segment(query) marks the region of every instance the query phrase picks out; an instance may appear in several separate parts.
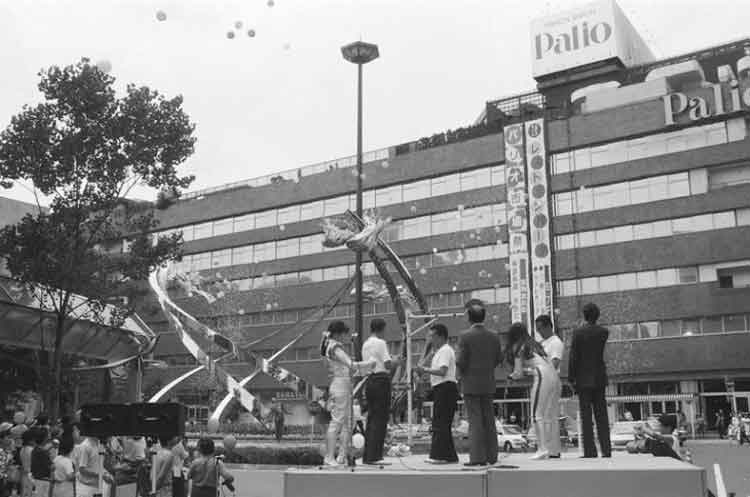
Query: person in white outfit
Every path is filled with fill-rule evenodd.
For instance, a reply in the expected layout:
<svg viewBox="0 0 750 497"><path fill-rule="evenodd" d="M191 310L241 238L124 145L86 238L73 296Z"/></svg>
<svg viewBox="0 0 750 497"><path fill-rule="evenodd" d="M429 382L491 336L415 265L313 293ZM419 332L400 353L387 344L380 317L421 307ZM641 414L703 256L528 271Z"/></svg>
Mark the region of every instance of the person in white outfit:
<svg viewBox="0 0 750 497"><path fill-rule="evenodd" d="M552 365L557 373L559 379L560 365L564 351L564 344L554 331L553 324L550 315L539 315L535 320L536 331L544 338L541 344L546 354L548 360ZM559 434L559 422L554 429L553 427L548 434L548 450L552 456L561 454L561 442ZM552 393L553 397L550 401L553 405L556 413L559 415L559 406L562 386L562 382L558 381L558 390Z"/></svg>
<svg viewBox="0 0 750 497"><path fill-rule="evenodd" d="M550 439L554 437L559 440L559 427L557 417L559 406L553 403L554 395L559 389L559 376L552 364L548 361L543 348L529 334L525 325L521 323L515 323L510 326L508 337L508 346L506 350L508 362L514 364L514 370L510 376L511 380L519 380L526 375L533 376L533 383L531 391L531 413L538 442L538 448L536 453L531 459L559 458L561 454L550 452Z"/></svg>
<svg viewBox="0 0 750 497"><path fill-rule="evenodd" d="M344 322L336 320L330 323L321 343L321 354L326 364L330 383L328 404L331 417L327 433L327 449L324 463L329 466L335 466L340 463L335 459L335 453L337 441L341 441L340 461L343 462L343 456L349 445L350 429L350 417L352 405L352 372L357 371L364 374L375 367L375 360L359 362L352 360L344 350L343 343L349 333L349 329Z"/></svg>

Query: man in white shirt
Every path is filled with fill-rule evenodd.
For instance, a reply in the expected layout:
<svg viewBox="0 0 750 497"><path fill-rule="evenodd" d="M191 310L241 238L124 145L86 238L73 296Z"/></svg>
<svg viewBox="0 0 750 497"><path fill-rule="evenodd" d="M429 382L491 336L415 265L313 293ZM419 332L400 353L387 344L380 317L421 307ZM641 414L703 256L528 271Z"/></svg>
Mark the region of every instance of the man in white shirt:
<svg viewBox="0 0 750 497"><path fill-rule="evenodd" d="M382 464L384 443L386 434L391 402L391 381L389 372L395 361L390 357L387 344L384 339L386 324L385 320L377 317L370 322L371 333L369 337L364 343L362 349L362 361L371 361L375 363L374 369L368 378L365 388L365 396L367 403L367 422L365 432L365 442L363 460L363 464Z"/></svg>
<svg viewBox="0 0 750 497"><path fill-rule="evenodd" d="M457 463L458 459L453 441L451 429L457 405L458 393L456 374L456 359L454 351L448 344L448 331L444 324L436 323L430 327L432 347L435 351L429 369L418 365L417 372L429 374L433 393L433 405L432 436L429 463L436 464Z"/></svg>
<svg viewBox="0 0 750 497"><path fill-rule="evenodd" d="M538 316L535 320L536 331L543 337L541 344L546 354L548 360L556 370L559 377L560 365L564 351L564 345L562 341L554 332L553 324L549 315L544 314ZM555 455L560 454L561 448L561 442L559 436L554 436L549 438L546 443L550 454ZM559 406L561 394L561 387L562 383L558 381L558 389L552 392L550 402L554 405ZM558 433L558 430L552 430L553 433Z"/></svg>

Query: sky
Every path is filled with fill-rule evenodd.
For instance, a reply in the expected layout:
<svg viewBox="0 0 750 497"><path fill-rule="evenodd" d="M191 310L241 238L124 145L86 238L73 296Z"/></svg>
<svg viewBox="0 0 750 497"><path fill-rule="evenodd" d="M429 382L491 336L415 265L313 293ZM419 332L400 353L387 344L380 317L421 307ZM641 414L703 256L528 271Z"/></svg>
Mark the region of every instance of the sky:
<svg viewBox="0 0 750 497"><path fill-rule="evenodd" d="M180 169L197 177L189 190L210 187L352 155L356 152L356 66L343 60L339 47L359 39L379 45L380 58L364 67L364 151L395 145L475 122L487 101L532 90L530 20L586 3L580 0L272 0L213 0L0 0L0 60L2 71L0 98L0 131L24 105L39 103L38 72L53 65L72 65L82 57L110 63L120 91L129 83L149 86L167 96L184 95L184 109L196 124L196 151ZM660 59L750 35L750 9L746 0L619 0L620 7ZM0 196L34 201L28 189L0 190ZM153 200L156 194L143 189L136 192L137 197ZM159 11L166 13L166 21L156 20ZM247 29L255 30L255 38L247 36ZM227 37L228 30L237 33L233 40Z"/></svg>

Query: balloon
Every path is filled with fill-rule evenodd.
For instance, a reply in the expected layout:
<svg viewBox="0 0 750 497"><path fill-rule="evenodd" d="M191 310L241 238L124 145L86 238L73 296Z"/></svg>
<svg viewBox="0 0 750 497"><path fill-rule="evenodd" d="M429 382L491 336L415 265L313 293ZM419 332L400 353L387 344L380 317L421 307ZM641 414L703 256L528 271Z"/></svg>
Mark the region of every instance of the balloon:
<svg viewBox="0 0 750 497"><path fill-rule="evenodd" d="M255 37L255 33L256 34L254 29L249 29L247 33L250 38Z"/></svg>
<svg viewBox="0 0 750 497"><path fill-rule="evenodd" d="M157 20L160 21L165 21L167 18L167 16L165 12L160 10L161 11L157 11L156 16Z"/></svg>
<svg viewBox="0 0 750 497"><path fill-rule="evenodd" d="M267 4L269 7L273 7L274 5L274 0L268 0Z"/></svg>
<svg viewBox="0 0 750 497"><path fill-rule="evenodd" d="M234 25L237 30L243 29L242 28L243 25L242 21L236 21Z"/></svg>
<svg viewBox="0 0 750 497"><path fill-rule="evenodd" d="M365 439L363 435L361 433L357 433L353 435L352 440L352 444L354 448L359 449L363 448L365 443Z"/></svg>
<svg viewBox="0 0 750 497"><path fill-rule="evenodd" d="M13 421L16 424L20 424L25 422L26 418L26 416L24 412L19 411L14 414Z"/></svg>
<svg viewBox="0 0 750 497"><path fill-rule="evenodd" d="M226 35L228 39L233 39L235 37L235 33L231 31L228 31Z"/></svg>
<svg viewBox="0 0 750 497"><path fill-rule="evenodd" d="M212 418L208 420L207 427L209 433L214 433L218 432L219 426L219 421L216 419Z"/></svg>
<svg viewBox="0 0 750 497"><path fill-rule="evenodd" d="M101 72L108 73L112 70L112 65L110 61L106 60L101 60L96 63L96 66Z"/></svg>
<svg viewBox="0 0 750 497"><path fill-rule="evenodd" d="M223 440L223 445L226 450L231 451L235 448L237 442L236 438L232 435L227 435Z"/></svg>

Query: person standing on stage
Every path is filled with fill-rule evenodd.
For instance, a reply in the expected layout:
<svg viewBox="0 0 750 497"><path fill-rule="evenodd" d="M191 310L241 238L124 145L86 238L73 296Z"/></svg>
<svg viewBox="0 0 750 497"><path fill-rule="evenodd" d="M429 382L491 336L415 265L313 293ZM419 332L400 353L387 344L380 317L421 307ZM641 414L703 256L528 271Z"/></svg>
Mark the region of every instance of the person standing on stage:
<svg viewBox="0 0 750 497"><path fill-rule="evenodd" d="M434 464L454 463L458 461L451 430L458 399L458 392L456 376L456 360L454 352L448 343L448 331L445 325L438 323L430 326L432 347L435 351L429 369L418 365L417 372L429 374L433 395L432 437L429 458L427 462Z"/></svg>
<svg viewBox="0 0 750 497"><path fill-rule="evenodd" d="M547 437L546 446L551 457L559 456L561 452L561 447L559 417L559 407L562 390L562 383L559 379L560 365L564 351L564 344L554 331L552 320L548 314L538 316L535 320L536 331L543 337L541 344L546 356L547 360L553 367L558 377L557 384L558 388L552 392L551 404L550 421L554 421L554 424L544 431Z"/></svg>
<svg viewBox="0 0 750 497"><path fill-rule="evenodd" d="M495 368L502 363L502 346L497 332L485 328L484 323L486 313L483 302L478 299L470 299L465 305L467 317L471 327L463 332L459 338L456 365L461 378L462 391L469 419L470 461L464 465L473 466L496 463L498 450L497 437L492 400L496 389Z"/></svg>
<svg viewBox="0 0 750 497"><path fill-rule="evenodd" d="M327 451L324 464L330 466L335 466L339 464L335 458L336 444L340 438L342 449L349 446L350 415L352 404L352 385L351 378L353 370L367 372L374 367L375 361L361 362L352 361L344 349L343 342L349 333L349 329L344 322L337 320L330 323L321 343L321 354L326 363L330 382L328 403L331 417L327 434ZM343 449L338 460L345 463Z"/></svg>
<svg viewBox="0 0 750 497"><path fill-rule="evenodd" d="M367 379L365 386L365 396L367 403L367 422L365 432L365 442L363 460L363 464L380 464L383 458L383 451L386 434L391 402L391 380L389 372L395 363L389 354L387 344L384 339L386 323L382 318L375 318L370 323L370 335L362 347L362 361L374 361L374 369Z"/></svg>
<svg viewBox="0 0 750 497"><path fill-rule="evenodd" d="M597 305L588 302L583 308L583 314L585 325L574 330L570 351L568 369L568 379L579 398L584 454L584 458L597 458L597 451L594 441L592 418L592 408L597 427L597 431L602 457L611 457L610 430L605 395L605 390L607 383L606 365L604 361L604 351L609 334L607 329L596 324L600 314Z"/></svg>
<svg viewBox="0 0 750 497"><path fill-rule="evenodd" d="M513 380L519 380L528 374L534 378L531 391L531 417L537 439L537 453L530 459L560 458L560 450L554 446L550 447L550 439L555 438L559 446L558 404L553 404L554 396L559 390L559 376L551 363L547 361L543 347L530 336L525 325L521 323L512 323L508 334L507 361L515 365L510 377Z"/></svg>

